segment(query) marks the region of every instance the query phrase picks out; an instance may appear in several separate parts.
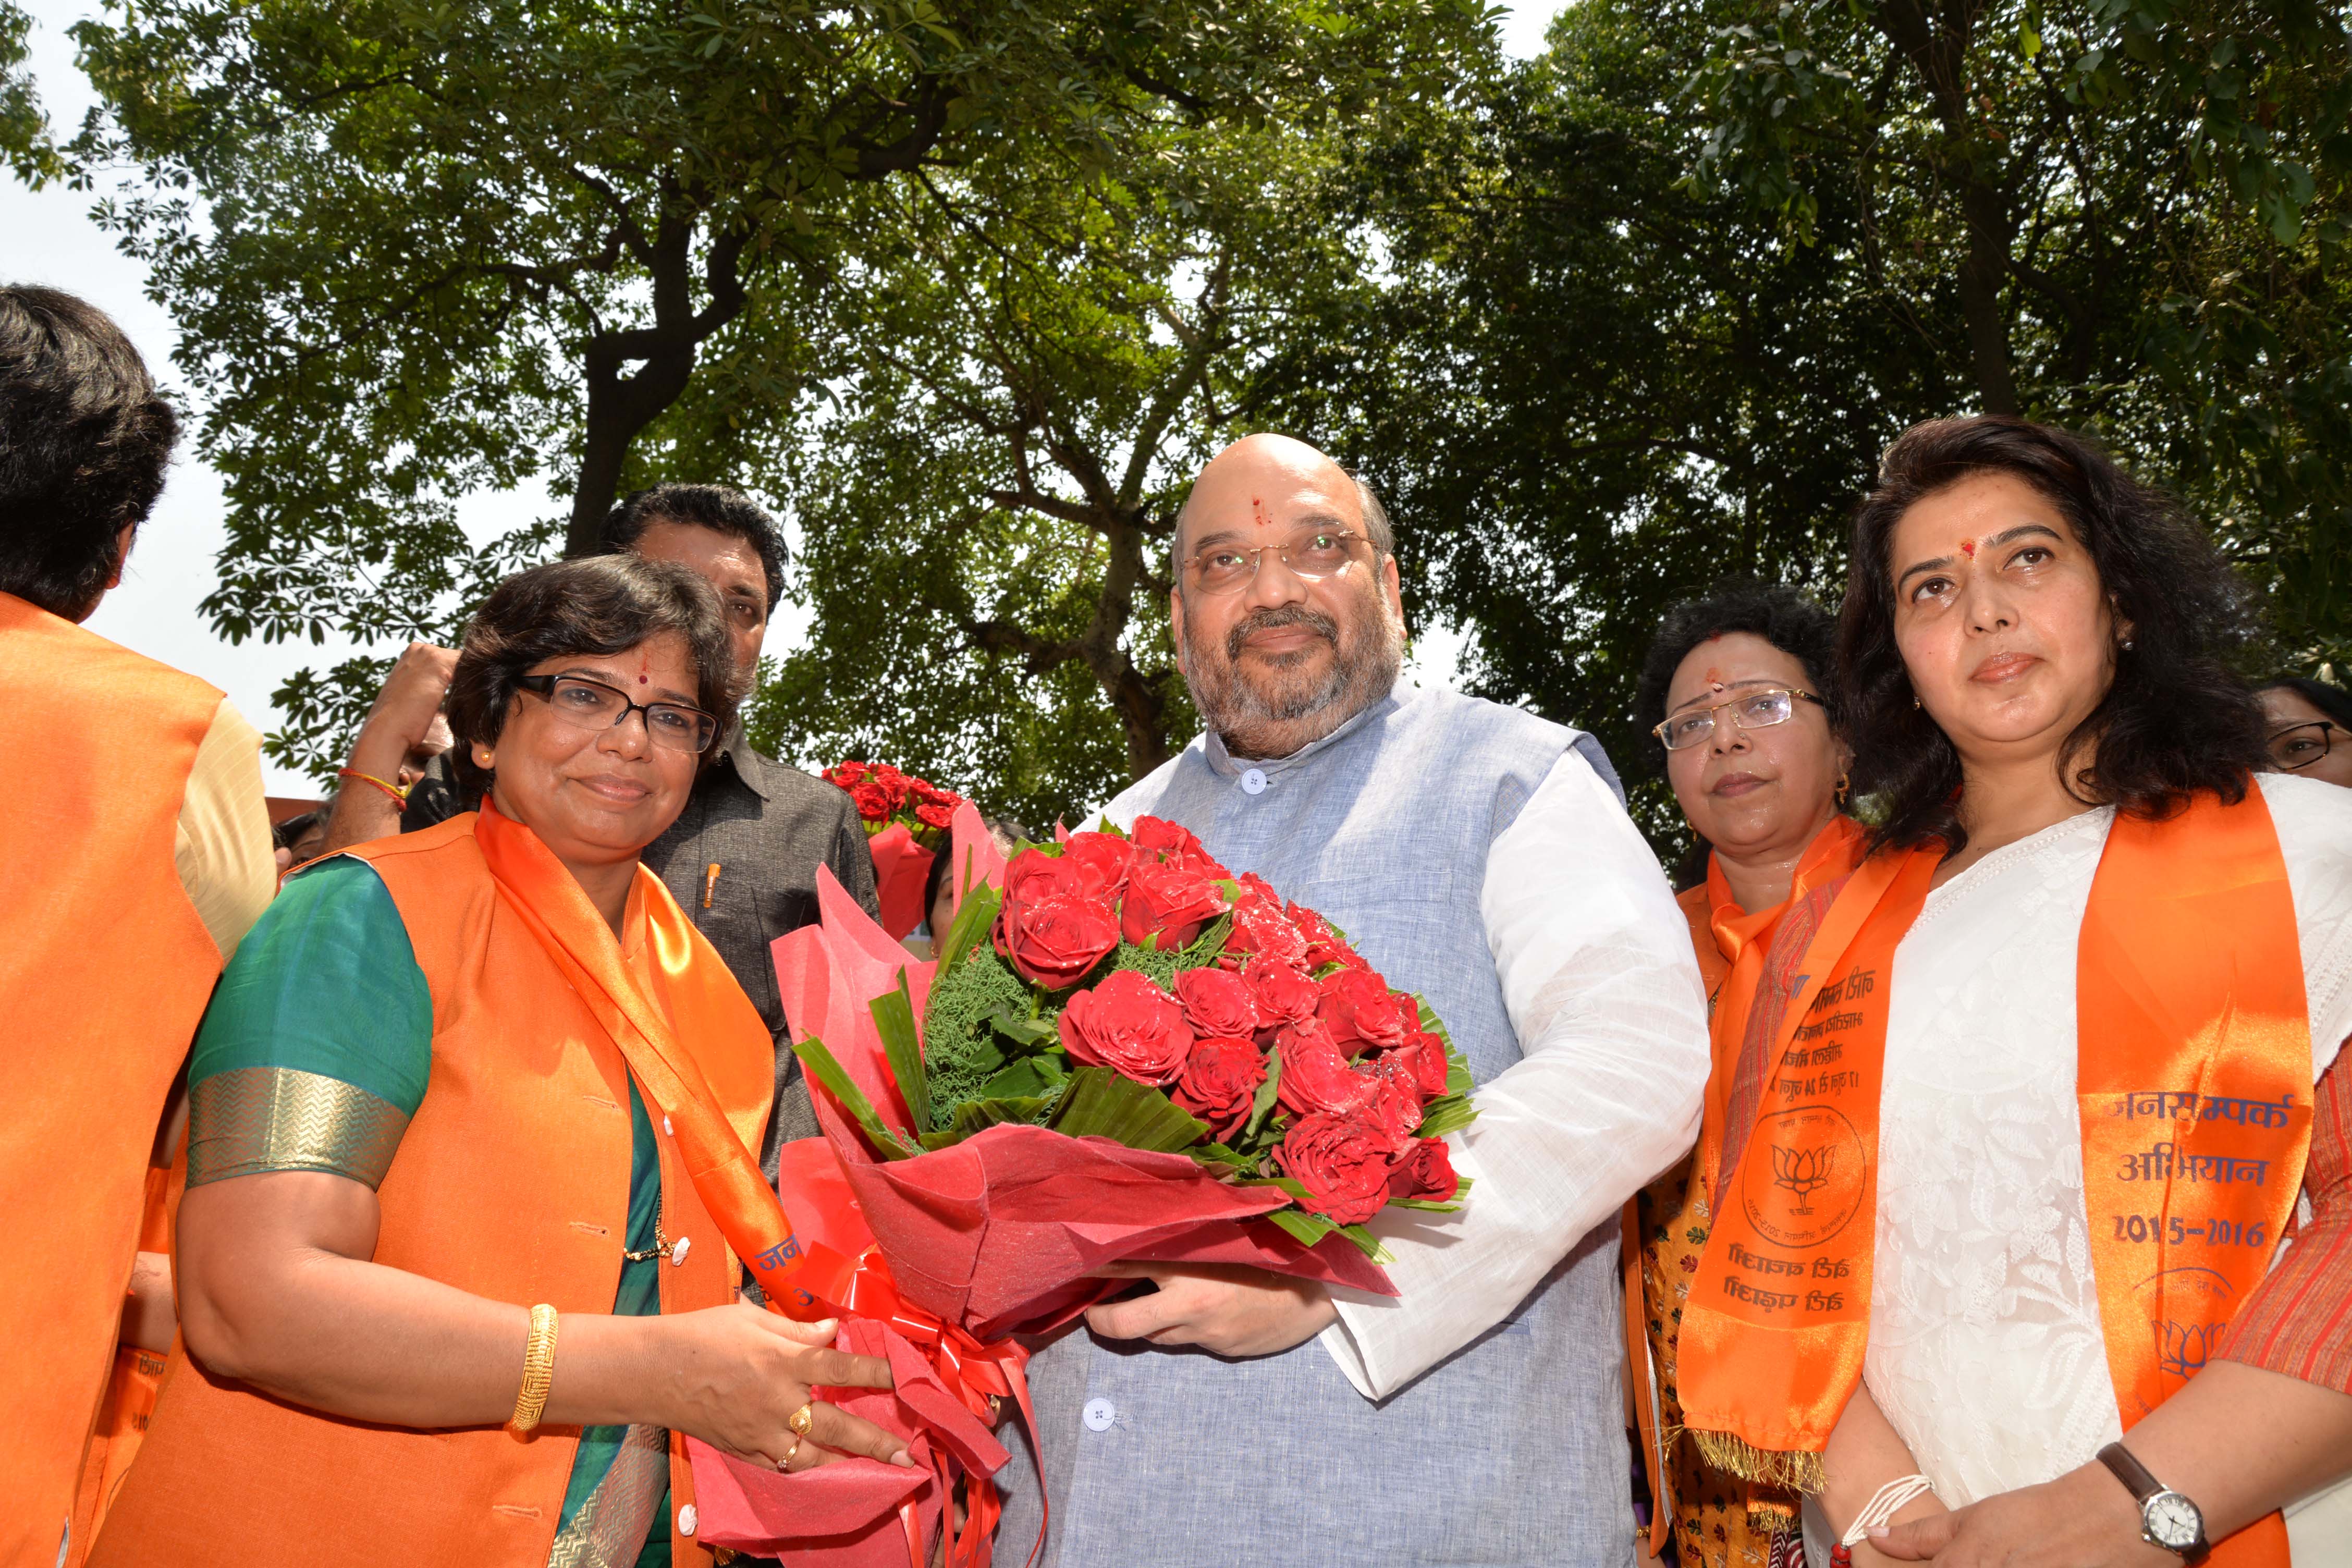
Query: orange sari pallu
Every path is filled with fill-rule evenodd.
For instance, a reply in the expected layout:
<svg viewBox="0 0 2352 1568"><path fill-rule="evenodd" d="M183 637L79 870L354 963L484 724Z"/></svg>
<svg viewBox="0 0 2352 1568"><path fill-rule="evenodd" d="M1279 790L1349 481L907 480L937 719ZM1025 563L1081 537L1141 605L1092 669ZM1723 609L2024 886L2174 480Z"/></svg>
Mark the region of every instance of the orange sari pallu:
<svg viewBox="0 0 2352 1568"><path fill-rule="evenodd" d="M2309 1035L2292 897L2267 805L2252 789L2234 805L2206 795L2164 822L2118 816L2110 830L2078 936L2077 1083L2086 1199L2109 1368L2126 1430L2193 1376L2268 1265L2300 1188L2311 1123ZM1878 1179L1876 1131L1895 951L1926 900L1943 852L1932 845L1874 857L1855 873L1808 952L1753 1135L1728 1179L1682 1328L1681 1371L1685 1419L1712 1463L1745 1476L1819 1490L1822 1450L1861 1376L1866 1346ZM2284 1523L2273 1513L2217 1545L2213 1561L2229 1568L2287 1563Z"/></svg>

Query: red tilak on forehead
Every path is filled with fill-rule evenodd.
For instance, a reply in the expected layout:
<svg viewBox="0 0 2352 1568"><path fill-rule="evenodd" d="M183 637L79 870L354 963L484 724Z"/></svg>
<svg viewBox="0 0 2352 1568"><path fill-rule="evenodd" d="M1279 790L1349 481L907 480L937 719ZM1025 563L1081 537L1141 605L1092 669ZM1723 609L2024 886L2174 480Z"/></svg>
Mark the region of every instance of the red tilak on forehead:
<svg viewBox="0 0 2352 1568"><path fill-rule="evenodd" d="M1963 553L1972 559L1978 549L1977 542L1972 540L1964 540L1960 544L1960 548Z"/></svg>

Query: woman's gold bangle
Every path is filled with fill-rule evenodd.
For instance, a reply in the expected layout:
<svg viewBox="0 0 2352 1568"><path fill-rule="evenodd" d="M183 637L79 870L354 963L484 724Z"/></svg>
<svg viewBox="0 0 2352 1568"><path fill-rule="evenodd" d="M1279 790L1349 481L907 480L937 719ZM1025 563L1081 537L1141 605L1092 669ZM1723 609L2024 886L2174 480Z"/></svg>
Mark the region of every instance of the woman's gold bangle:
<svg viewBox="0 0 2352 1568"><path fill-rule="evenodd" d="M557 1339L558 1315L552 1305L541 1304L532 1307L521 1384L509 1426L519 1435L530 1433L540 1422L551 1384Z"/></svg>

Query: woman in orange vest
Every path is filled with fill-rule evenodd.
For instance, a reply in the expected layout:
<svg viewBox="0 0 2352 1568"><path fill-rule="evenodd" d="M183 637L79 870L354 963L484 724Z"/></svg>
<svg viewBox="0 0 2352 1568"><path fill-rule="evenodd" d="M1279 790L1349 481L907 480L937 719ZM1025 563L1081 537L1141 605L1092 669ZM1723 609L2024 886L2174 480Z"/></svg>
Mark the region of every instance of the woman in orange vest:
<svg viewBox="0 0 2352 1568"><path fill-rule="evenodd" d="M1697 840L1694 884L1679 894L1706 988L1715 1058L1697 1148L1630 1203L1623 1223L1629 1361L1654 1512L1648 1541L1654 1555L1671 1539L1685 1568L1771 1568L1785 1561L1796 1540L1796 1495L1713 1468L1685 1438L1675 1369L1681 1316L1710 1226L1718 1171L1754 1124L1766 1054L1742 1045L1772 1037L1795 958L1859 858L1862 829L1842 812L1848 760L1832 721L1830 677L1835 631L1832 616L1793 588L1730 584L1667 612L1646 659L1635 705L1662 743L1667 779Z"/></svg>
<svg viewBox="0 0 2352 1568"><path fill-rule="evenodd" d="M1815 1560L2070 1565L2341 1562L2352 1462L2352 1080L2336 1058L2352 1024L2352 794L2266 773L2261 712L2222 658L2247 630L2243 589L2192 523L2077 436L2010 418L1984 417L1917 426L1891 447L1856 518L1837 684L1859 792L1874 809L1874 853L1850 876L1796 961L1752 1131L1720 1179L1721 1199L1680 1329L1683 1418L1708 1459L1744 1477L1801 1487Z"/></svg>
<svg viewBox="0 0 2352 1568"><path fill-rule="evenodd" d="M733 1300L746 1206L775 1205L751 1159L773 1091L771 1040L739 985L637 856L675 817L734 701L725 623L707 584L680 568L615 555L538 567L500 585L468 628L447 703L461 770L488 793L483 809L416 834L365 844L292 878L230 966L196 1039L178 1266L183 1334L143 1447L94 1546L93 1563L200 1565L279 1562L509 1565L703 1563L682 1436L793 1471L850 1453L908 1463L901 1442L812 1395L812 1384L889 1386L887 1364L829 1350L830 1334Z"/></svg>

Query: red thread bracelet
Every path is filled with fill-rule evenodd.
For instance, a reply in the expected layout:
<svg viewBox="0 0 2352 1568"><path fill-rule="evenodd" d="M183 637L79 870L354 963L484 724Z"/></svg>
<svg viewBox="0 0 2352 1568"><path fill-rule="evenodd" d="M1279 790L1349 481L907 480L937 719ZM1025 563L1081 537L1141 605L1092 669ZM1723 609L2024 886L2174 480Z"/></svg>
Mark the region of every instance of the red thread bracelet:
<svg viewBox="0 0 2352 1568"><path fill-rule="evenodd" d="M373 775L349 768L339 769L336 777L356 780L373 785L391 797L398 809L404 812L407 804L407 791Z"/></svg>

